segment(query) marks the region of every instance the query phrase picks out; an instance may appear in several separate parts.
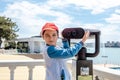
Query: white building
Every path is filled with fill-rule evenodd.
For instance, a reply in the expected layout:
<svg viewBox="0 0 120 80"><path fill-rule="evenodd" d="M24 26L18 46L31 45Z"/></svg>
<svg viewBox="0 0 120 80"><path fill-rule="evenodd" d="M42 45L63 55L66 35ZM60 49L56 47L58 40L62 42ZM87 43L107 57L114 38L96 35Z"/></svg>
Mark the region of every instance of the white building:
<svg viewBox="0 0 120 80"><path fill-rule="evenodd" d="M28 50L29 48L29 53L40 53L41 51L42 46L45 44L43 40L40 36L33 36L35 37L26 38L22 38L14 40L18 42L16 43L22 43L26 42L27 44ZM25 45L24 44L24 46L25 46Z"/></svg>
<svg viewBox="0 0 120 80"><path fill-rule="evenodd" d="M17 43L23 43L27 43L27 45L28 46L24 45L26 48L27 46L29 50L28 53L40 53L42 49L42 48L45 44L44 40L39 36L33 36L35 37L25 38L21 38L14 41L17 41ZM61 41L63 40L59 39L58 40L57 44L60 46L62 46ZM17 44L17 45L18 45L19 44Z"/></svg>

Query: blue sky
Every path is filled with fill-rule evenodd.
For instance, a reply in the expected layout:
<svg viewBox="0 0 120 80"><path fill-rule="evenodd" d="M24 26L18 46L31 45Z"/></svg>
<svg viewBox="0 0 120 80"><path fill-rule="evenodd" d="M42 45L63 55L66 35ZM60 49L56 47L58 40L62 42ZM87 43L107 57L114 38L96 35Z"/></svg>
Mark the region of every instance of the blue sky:
<svg viewBox="0 0 120 80"><path fill-rule="evenodd" d="M47 22L54 22L59 28L61 32L64 28L71 27L79 27L91 29L97 29L101 31L101 37L102 41L120 41L120 0L0 0L0 16L5 16L10 18L15 22L16 22L20 30L16 33L19 35L19 38L23 38L28 37L26 38L33 36L38 36L40 32L43 25Z"/></svg>

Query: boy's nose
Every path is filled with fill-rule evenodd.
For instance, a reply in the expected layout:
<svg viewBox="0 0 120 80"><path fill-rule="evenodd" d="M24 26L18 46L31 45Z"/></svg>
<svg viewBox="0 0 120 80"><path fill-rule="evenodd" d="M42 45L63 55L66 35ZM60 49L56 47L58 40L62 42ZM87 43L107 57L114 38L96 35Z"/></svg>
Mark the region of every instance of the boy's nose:
<svg viewBox="0 0 120 80"><path fill-rule="evenodd" d="M53 37L51 35L49 39L52 40L53 40Z"/></svg>

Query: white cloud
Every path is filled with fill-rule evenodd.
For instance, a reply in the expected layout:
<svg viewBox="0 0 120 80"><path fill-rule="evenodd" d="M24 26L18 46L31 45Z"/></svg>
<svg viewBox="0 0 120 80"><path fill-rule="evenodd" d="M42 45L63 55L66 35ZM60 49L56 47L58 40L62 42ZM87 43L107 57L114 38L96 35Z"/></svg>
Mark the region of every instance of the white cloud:
<svg viewBox="0 0 120 80"><path fill-rule="evenodd" d="M103 40L103 42L106 41L104 42L109 41L120 41L120 35L117 35L120 33L119 30L120 30L118 25L108 24L110 25L103 25L106 27L101 27L101 40Z"/></svg>
<svg viewBox="0 0 120 80"><path fill-rule="evenodd" d="M31 36L36 33L37 35L36 31L37 33L39 29L40 30L38 26L40 26L40 25L44 20L39 19L38 21L36 18L36 16L38 13L36 9L40 8L38 7L40 6L37 6L28 2L24 1L20 3L16 2L13 4L8 5L7 9L6 10L3 14L3 15L7 15L6 16L11 18L15 20L15 22L17 22L19 29L20 27L20 32L18 33L25 35L21 37L28 37L27 34L31 35Z"/></svg>
<svg viewBox="0 0 120 80"><path fill-rule="evenodd" d="M63 0L48 0L47 4L46 2L47 6L57 8L55 7L59 8L63 8L66 7L68 3L67 4L66 0L64 0L64 3Z"/></svg>
<svg viewBox="0 0 120 80"><path fill-rule="evenodd" d="M120 6L120 0L66 0L69 2L67 3L76 4L74 5L79 6L84 9L92 10L92 14L98 14L103 12L107 9L115 7Z"/></svg>
<svg viewBox="0 0 120 80"><path fill-rule="evenodd" d="M117 13L120 14L120 9L118 9L114 11Z"/></svg>
<svg viewBox="0 0 120 80"><path fill-rule="evenodd" d="M113 15L112 13L110 17L105 19L108 23L116 24L120 24L120 9L115 10L115 12Z"/></svg>
<svg viewBox="0 0 120 80"><path fill-rule="evenodd" d="M90 29L99 30L101 33L100 37L101 41L101 42L112 41L120 41L120 35L117 34L120 34L119 30L120 30L118 25L112 24L103 24L98 23L94 24L83 24L79 26L85 29Z"/></svg>
<svg viewBox="0 0 120 80"><path fill-rule="evenodd" d="M52 10L52 6L51 6L47 4L40 5L36 4L32 4L32 3L26 1L22 1L21 3L16 2L13 4L9 4L6 9L6 11L2 14L13 19L19 24L20 24L20 26L18 25L20 28L21 29L19 33L22 34L27 34L31 35L36 34L34 35L38 34L38 36L41 28L42 25L43 27L44 23L48 21L46 17L44 19L43 16L48 16L55 17L55 19L50 22L54 22L59 25L62 25L71 23L71 19L69 15L68 17L68 15L58 11ZM21 37L28 37L24 35L24 36ZM25 33L21 33L25 31L26 31Z"/></svg>
<svg viewBox="0 0 120 80"><path fill-rule="evenodd" d="M107 22L111 23L115 23L120 24L120 15L116 14L112 14L111 17L106 19Z"/></svg>
<svg viewBox="0 0 120 80"><path fill-rule="evenodd" d="M69 16L69 15L62 12L55 10L59 8L63 8L65 7L69 4L74 4L80 8L92 10L93 15L94 14L97 14L103 12L107 9L120 5L120 1L118 0L65 0L63 4L63 1L61 0L50 0L47 2L42 4L32 3L26 1L18 2L14 2L13 4L9 4L6 8L6 9L2 15L6 15L6 16L11 18L17 23L20 28L20 32L18 32L21 38L22 37L29 37L39 35L41 27L42 26L43 26L45 22L49 21L54 22L57 24L60 29L61 30L62 30L66 27L70 27L67 25L71 25L71 27L77 27L79 26L84 28L95 29L99 29L101 32L101 36L104 41L111 40L120 40L119 32L119 27L116 25L105 25L100 23L92 24L83 24L82 26L80 22L72 21L72 16ZM114 14L113 14L108 18L106 18L106 21L110 23L119 23L120 21L120 10L116 10ZM49 19L49 16L54 17L54 19L49 20L45 17L43 16L48 16Z"/></svg>

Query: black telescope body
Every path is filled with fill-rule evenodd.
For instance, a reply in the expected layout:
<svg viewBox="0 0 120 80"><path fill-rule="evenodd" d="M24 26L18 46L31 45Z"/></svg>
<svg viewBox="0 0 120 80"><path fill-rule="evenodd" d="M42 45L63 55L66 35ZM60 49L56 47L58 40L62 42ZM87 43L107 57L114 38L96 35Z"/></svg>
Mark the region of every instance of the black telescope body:
<svg viewBox="0 0 120 80"><path fill-rule="evenodd" d="M90 35L88 39L92 39L91 38L95 40L95 52L91 53L88 53L86 47L82 47L76 56L77 56L77 59L73 59L72 62L73 60L72 64L76 64L77 65L72 65L73 69L71 70L73 70L72 75L73 73L73 80L88 80L88 77L87 79L88 75L90 79L89 80L93 80L93 67L92 63L93 64L92 60L88 60L85 58L90 57L95 57L99 54L100 44L100 32L99 30L91 29L76 28L65 28L62 33L62 36L67 39L68 39L69 43L70 46L70 39L80 39L84 36L85 32L85 31L89 30L90 31Z"/></svg>
<svg viewBox="0 0 120 80"><path fill-rule="evenodd" d="M90 38L93 38L94 35L95 39L95 52L93 53L84 53L86 54L82 53L87 51L83 48L84 49L80 49L84 51L79 51L78 55L76 56L79 56L78 59L86 59L82 57L95 57L99 54L100 44L100 31L99 30L91 29L75 28L65 28L62 32L62 36L67 39L68 39L68 40L70 44L70 39L80 39L84 36L85 32L85 31L89 30L90 32Z"/></svg>

